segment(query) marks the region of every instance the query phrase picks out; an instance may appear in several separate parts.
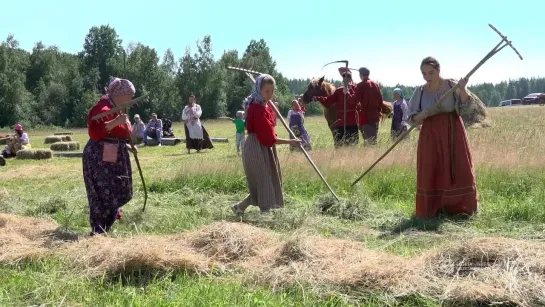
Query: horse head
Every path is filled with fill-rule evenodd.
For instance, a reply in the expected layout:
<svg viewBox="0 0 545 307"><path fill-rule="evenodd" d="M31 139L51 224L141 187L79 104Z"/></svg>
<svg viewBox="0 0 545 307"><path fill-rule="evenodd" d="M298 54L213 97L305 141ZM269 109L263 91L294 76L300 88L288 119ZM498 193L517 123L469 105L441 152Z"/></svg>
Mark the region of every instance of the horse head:
<svg viewBox="0 0 545 307"><path fill-rule="evenodd" d="M333 92L328 92L328 88L330 84L328 82L324 82L325 76L323 76L319 79L312 79L309 84L306 91L304 93L302 99L304 104L308 104L312 102L312 97L317 96L327 96L331 94Z"/></svg>

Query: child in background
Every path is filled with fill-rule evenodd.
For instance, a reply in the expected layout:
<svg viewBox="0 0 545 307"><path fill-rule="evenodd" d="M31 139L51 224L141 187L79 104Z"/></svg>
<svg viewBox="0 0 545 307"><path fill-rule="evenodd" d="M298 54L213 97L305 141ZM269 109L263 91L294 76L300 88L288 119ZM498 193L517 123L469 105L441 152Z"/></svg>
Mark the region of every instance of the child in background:
<svg viewBox="0 0 545 307"><path fill-rule="evenodd" d="M302 140L302 144L305 150L310 151L312 148L310 141L310 138L306 129L304 125L304 111L297 100L292 100L292 109L288 113L288 118L289 126L295 135L295 137ZM290 150L294 150L299 148L299 146L290 145Z"/></svg>
<svg viewBox="0 0 545 307"><path fill-rule="evenodd" d="M245 118L244 120L245 112L240 110L236 112L236 118L234 119L227 117L221 117L219 118L229 119L235 124L236 128L236 142L237 154L240 154L240 152L244 146L245 142Z"/></svg>

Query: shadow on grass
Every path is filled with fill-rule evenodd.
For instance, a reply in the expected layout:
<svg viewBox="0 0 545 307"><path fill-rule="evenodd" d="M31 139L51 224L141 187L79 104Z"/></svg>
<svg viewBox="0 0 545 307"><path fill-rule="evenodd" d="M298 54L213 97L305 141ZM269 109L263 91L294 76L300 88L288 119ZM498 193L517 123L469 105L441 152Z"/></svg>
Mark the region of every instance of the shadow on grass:
<svg viewBox="0 0 545 307"><path fill-rule="evenodd" d="M442 224L447 223L465 223L471 220L471 216L465 214L453 215L449 215L443 214L438 217L429 219L425 219L414 216L409 219L403 219L396 224L392 228L385 226L381 227L381 230L386 232L380 236L387 236L399 234L409 230L425 231L432 232L436 232L440 230Z"/></svg>

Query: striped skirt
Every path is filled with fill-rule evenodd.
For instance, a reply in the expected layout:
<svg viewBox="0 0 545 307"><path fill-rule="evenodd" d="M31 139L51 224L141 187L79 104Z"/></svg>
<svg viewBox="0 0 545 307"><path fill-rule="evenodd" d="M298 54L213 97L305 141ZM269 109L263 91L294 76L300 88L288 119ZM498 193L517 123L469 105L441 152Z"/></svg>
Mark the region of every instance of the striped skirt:
<svg viewBox="0 0 545 307"><path fill-rule="evenodd" d="M271 147L265 147L259 142L255 134L251 133L247 138L242 153L242 160L245 173L250 194L249 199L250 204L259 207L262 212L266 212L272 209L280 208L284 206L284 202L282 192L282 174L275 146Z"/></svg>

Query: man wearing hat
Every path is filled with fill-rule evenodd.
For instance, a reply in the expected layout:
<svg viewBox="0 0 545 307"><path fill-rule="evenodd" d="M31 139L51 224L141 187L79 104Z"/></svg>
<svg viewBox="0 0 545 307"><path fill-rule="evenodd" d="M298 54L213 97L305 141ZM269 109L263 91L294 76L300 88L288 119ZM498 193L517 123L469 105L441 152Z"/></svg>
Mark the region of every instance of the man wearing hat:
<svg viewBox="0 0 545 307"><path fill-rule="evenodd" d="M22 125L18 124L15 127L15 135L11 137L2 153L3 158L15 157L18 151L30 148L29 138L26 132L23 131Z"/></svg>
<svg viewBox="0 0 545 307"><path fill-rule="evenodd" d="M361 131L365 144L375 145L377 141L377 137L379 128L379 123L381 116L381 111L383 100L380 87L377 83L369 79L370 70L365 67L361 67L359 70L361 81L356 87L355 95L350 97L359 102L359 130Z"/></svg>
<svg viewBox="0 0 545 307"><path fill-rule="evenodd" d="M152 117L148 123L147 128L144 135L144 142L147 146L147 137L151 137L157 140L158 144L158 146L161 146L162 130L163 125L161 120L157 118L157 114L156 113L152 113L151 117Z"/></svg>
<svg viewBox="0 0 545 307"><path fill-rule="evenodd" d="M333 104L336 106L337 116L334 126L334 141L336 147L344 145L356 145L358 142L358 123L357 100L350 97L355 97L356 86L353 84L351 71L345 67L340 67L339 72L343 79L343 85L336 89L334 93L326 97L313 97L312 101L318 101L326 106ZM345 101L346 103L346 116L345 115ZM346 119L346 123L343 121Z"/></svg>

